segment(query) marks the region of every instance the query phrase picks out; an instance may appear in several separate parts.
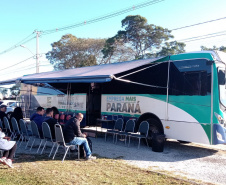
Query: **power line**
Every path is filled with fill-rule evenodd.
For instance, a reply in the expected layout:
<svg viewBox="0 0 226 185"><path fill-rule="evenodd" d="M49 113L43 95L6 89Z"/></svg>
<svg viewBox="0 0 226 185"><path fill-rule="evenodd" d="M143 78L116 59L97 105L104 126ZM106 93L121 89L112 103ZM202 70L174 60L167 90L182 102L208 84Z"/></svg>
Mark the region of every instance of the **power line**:
<svg viewBox="0 0 226 185"><path fill-rule="evenodd" d="M186 40L190 40L198 38L207 36L214 35L222 33L225 33L226 31L225 29L225 31L217 32L204 35L193 37L179 40L177 41L179 42L183 41L186 42Z"/></svg>
<svg viewBox="0 0 226 185"><path fill-rule="evenodd" d="M224 34L216 35L202 38L198 38L193 40L184 41L185 43L188 42L193 42L194 41L206 39L216 37L226 35L226 33Z"/></svg>
<svg viewBox="0 0 226 185"><path fill-rule="evenodd" d="M30 41L34 39L35 37L36 39L36 36L31 38L28 38L33 35L33 33L31 34L16 44L5 50L1 52L0 51L0 55L1 55L10 51L20 46L21 45L25 44Z"/></svg>
<svg viewBox="0 0 226 185"><path fill-rule="evenodd" d="M108 14L104 16L99 17L82 22L78 23L63 27L49 30L46 30L42 32L42 35L45 35L57 32L58 31L63 31L65 30L74 28L86 25L86 24L90 24L94 23L108 19L121 15L134 10L134 9L138 9L146 7L163 1L165 0L151 0L153 1L149 1L138 4L133 6L134 7L129 7L119 11Z"/></svg>
<svg viewBox="0 0 226 185"><path fill-rule="evenodd" d="M226 17L222 17L224 18L220 18L216 19L203 22L199 23L198 23L191 25L186 26L173 29L170 30L173 31L186 28L195 26L204 24L217 21L221 20L226 19Z"/></svg>
<svg viewBox="0 0 226 185"><path fill-rule="evenodd" d="M27 70L36 68L36 66L32 66L34 67L24 68L18 68L22 70L17 70L19 69L5 73L0 73L0 76L4 76L8 74L16 73ZM40 65L42 67L49 66L51 65ZM34 64L33 63L33 65L34 65ZM30 66L31 66L31 65L30 64ZM28 67L28 66L27 65L27 67Z"/></svg>
<svg viewBox="0 0 226 185"><path fill-rule="evenodd" d="M9 66L0 70L1 71L2 71L9 68L13 67L26 61L32 58L34 58L32 57L34 56L30 57L26 59L15 64L11 66Z"/></svg>
<svg viewBox="0 0 226 185"><path fill-rule="evenodd" d="M164 1L165 0L153 0L151 1L146 1L146 2L135 5L131 8L131 7L124 9L120 11L105 15L105 16L100 17L96 18L86 21L80 23L74 24L57 29L47 30L43 32L41 32L40 36L50 34L59 31L61 31L78 27L97 22L105 20L110 18L115 17L122 14L132 11L135 9L139 9L148 6ZM25 44L30 41L37 37L36 36L29 39L28 38L36 32L34 30L34 32L16 44L9 48L1 52L0 51L0 55L1 55L10 51L20 46L21 45Z"/></svg>

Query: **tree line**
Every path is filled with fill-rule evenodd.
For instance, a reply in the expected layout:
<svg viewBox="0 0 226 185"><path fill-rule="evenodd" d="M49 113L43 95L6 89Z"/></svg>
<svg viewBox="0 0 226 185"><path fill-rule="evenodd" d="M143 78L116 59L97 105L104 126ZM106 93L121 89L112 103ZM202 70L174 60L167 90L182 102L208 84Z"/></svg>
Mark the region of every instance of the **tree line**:
<svg viewBox="0 0 226 185"><path fill-rule="evenodd" d="M146 18L139 15L131 15L124 18L121 22L122 30L119 30L113 37L105 39L83 38L78 38L71 34L67 34L62 36L60 40L51 44L52 50L47 53L46 57L54 67L55 70L60 70L102 64L118 62L131 60L142 59L171 55L177 54L185 52L185 43L175 41L169 42L170 39L174 38L170 30L153 24L149 24ZM222 51L226 51L226 47L222 47L218 48L214 47L213 49L218 49ZM201 46L201 50L210 50L213 48L206 48L205 46Z"/></svg>

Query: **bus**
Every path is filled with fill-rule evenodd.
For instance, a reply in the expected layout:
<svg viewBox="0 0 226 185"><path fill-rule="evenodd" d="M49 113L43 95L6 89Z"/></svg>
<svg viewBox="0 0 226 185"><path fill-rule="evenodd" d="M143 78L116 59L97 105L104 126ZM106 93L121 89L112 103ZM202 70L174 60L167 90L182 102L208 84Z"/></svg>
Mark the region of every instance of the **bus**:
<svg viewBox="0 0 226 185"><path fill-rule="evenodd" d="M122 117L126 120L132 118L136 118L136 129L138 129L140 123L146 120L149 124L149 139L155 133L163 134L168 138L184 141L208 144L221 144L226 143L226 91L225 76L226 54L218 51L201 51L168 56L155 59L150 59L131 61L79 68L56 72L32 75L20 79L22 83L46 83L68 95L69 94L81 94L83 97L79 103L85 105L83 110L86 114L86 121L85 125L96 124L95 120L103 115L115 117ZM68 91L68 84L70 84L70 91Z"/></svg>

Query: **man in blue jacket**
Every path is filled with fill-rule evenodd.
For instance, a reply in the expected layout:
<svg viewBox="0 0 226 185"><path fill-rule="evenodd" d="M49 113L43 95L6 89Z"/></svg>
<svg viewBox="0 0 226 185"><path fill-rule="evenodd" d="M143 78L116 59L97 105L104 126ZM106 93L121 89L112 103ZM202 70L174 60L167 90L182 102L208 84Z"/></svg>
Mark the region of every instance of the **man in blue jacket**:
<svg viewBox="0 0 226 185"><path fill-rule="evenodd" d="M34 121L37 125L39 132L41 138L43 136L42 129L42 123L44 119L43 114L44 116L45 111L43 107L39 107L36 109L36 113L33 114L30 118L31 121Z"/></svg>

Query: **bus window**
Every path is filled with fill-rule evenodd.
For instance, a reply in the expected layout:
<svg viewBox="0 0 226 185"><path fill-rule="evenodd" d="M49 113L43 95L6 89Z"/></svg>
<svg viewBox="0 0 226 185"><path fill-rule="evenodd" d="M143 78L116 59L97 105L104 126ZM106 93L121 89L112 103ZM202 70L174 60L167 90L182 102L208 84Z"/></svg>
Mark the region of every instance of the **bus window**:
<svg viewBox="0 0 226 185"><path fill-rule="evenodd" d="M219 86L220 100L221 104L225 107L226 107L226 88L225 84L226 86L225 81L225 70L219 69L218 72L218 80Z"/></svg>
<svg viewBox="0 0 226 185"><path fill-rule="evenodd" d="M219 85L225 85L225 71L223 70L219 70L218 73L218 77Z"/></svg>
<svg viewBox="0 0 226 185"><path fill-rule="evenodd" d="M207 64L207 60L202 59L198 59L196 60L191 60L179 61L171 62L170 67L169 91L169 95L207 95L211 93L211 66Z"/></svg>

